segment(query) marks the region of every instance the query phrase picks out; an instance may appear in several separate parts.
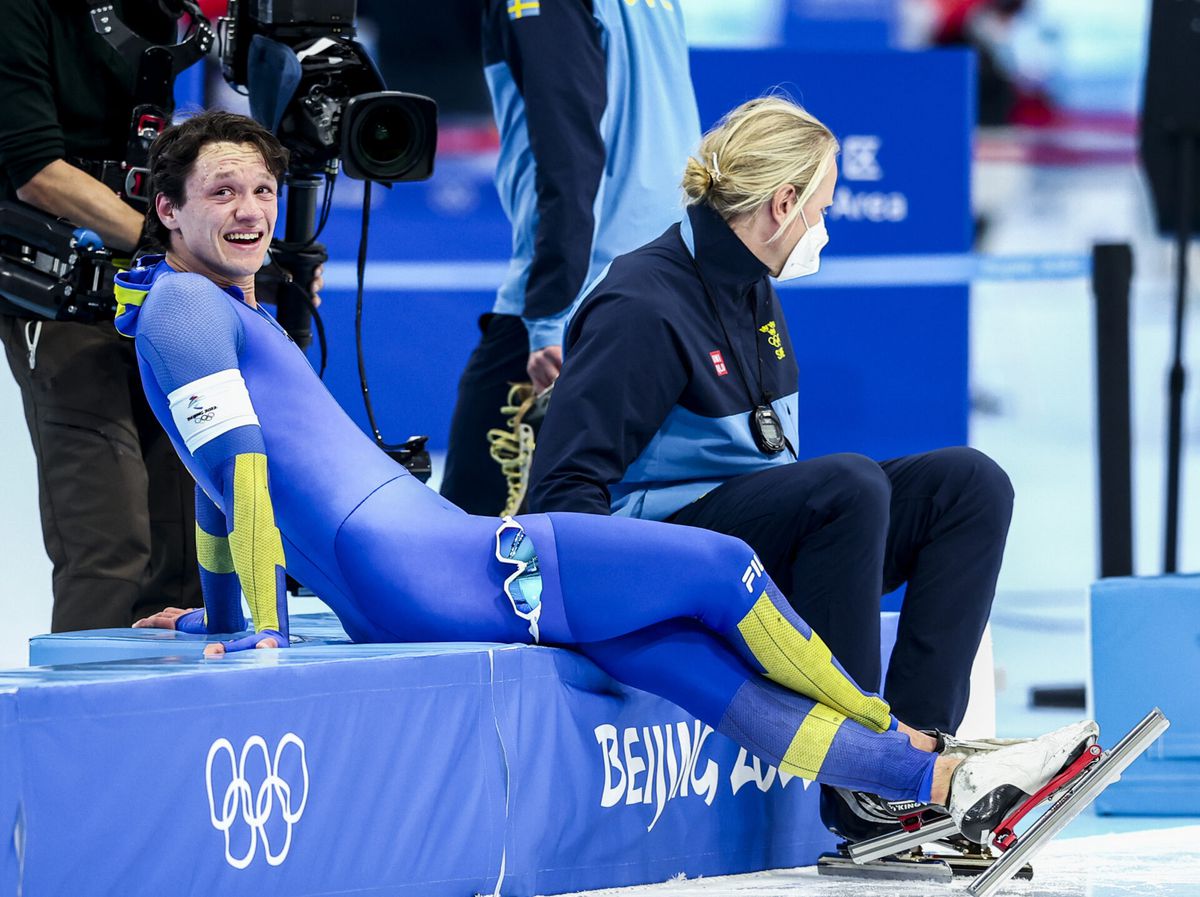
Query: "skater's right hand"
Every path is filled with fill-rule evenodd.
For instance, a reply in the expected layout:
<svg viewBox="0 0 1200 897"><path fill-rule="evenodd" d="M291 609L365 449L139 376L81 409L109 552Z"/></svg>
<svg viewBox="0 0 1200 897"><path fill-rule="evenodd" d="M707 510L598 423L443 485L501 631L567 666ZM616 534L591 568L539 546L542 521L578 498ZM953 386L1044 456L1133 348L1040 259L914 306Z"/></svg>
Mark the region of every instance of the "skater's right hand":
<svg viewBox="0 0 1200 897"><path fill-rule="evenodd" d="M204 609L184 609L169 607L155 614L138 620L132 624L132 628L152 628L172 630L196 634L207 634L204 617Z"/></svg>

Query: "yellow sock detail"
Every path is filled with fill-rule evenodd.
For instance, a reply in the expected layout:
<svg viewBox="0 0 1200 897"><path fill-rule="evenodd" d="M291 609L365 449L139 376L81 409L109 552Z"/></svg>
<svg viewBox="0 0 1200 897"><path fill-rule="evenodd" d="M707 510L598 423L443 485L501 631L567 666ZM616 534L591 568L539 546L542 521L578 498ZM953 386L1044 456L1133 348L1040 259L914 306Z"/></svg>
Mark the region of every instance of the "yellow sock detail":
<svg viewBox="0 0 1200 897"><path fill-rule="evenodd" d="M226 574L235 572L235 568L232 555L230 551L228 536L222 535L213 535L203 530L197 522L196 529L196 542L197 558L200 566L211 573L220 574Z"/></svg>
<svg viewBox="0 0 1200 897"><path fill-rule="evenodd" d="M233 504L233 526L228 539L232 560L251 611L256 630L280 628L278 608L277 568L286 566L281 537L276 525L268 487L266 456L260 453L245 453L236 456L234 469Z"/></svg>
<svg viewBox="0 0 1200 897"><path fill-rule="evenodd" d="M826 706L818 704L807 715L798 730L782 760L780 770L812 781L816 779L841 724L847 718L842 714Z"/></svg>
<svg viewBox="0 0 1200 897"><path fill-rule="evenodd" d="M820 703L829 706L876 732L886 731L890 727L891 718L889 705L879 697L865 694L833 663L831 651L814 631L807 638L781 615L764 590L747 615L738 623L738 629L753 655L763 667L768 678Z"/></svg>

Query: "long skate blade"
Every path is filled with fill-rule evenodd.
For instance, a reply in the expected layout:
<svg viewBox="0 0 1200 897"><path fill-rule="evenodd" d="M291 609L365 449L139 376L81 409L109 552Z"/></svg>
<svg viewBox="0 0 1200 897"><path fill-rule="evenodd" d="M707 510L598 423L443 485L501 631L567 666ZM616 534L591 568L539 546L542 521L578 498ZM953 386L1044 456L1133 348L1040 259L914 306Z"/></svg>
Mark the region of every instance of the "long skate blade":
<svg viewBox="0 0 1200 897"><path fill-rule="evenodd" d="M857 878L861 880L915 880L949 882L953 880L953 871L947 863L940 859L897 859L889 858L867 863L859 863L839 854L824 854L817 860L817 874Z"/></svg>
<svg viewBox="0 0 1200 897"><path fill-rule="evenodd" d="M855 863L864 864L888 856L913 849L923 844L958 834L958 828L950 817L946 817L925 824L918 830L911 832L901 830L859 842L848 847L848 853Z"/></svg>
<svg viewBox="0 0 1200 897"><path fill-rule="evenodd" d="M931 853L927 853L929 858L943 861L949 866L955 877L969 877L974 878L991 868L996 861L996 857L968 857ZM1033 867L1027 863L1015 871L1012 878L1027 880L1032 880L1034 876Z"/></svg>
<svg viewBox="0 0 1200 897"><path fill-rule="evenodd" d="M990 897L1048 842L1085 809L1109 785L1169 727L1170 723L1156 707L1124 737L1114 748L1107 752L1062 795L1020 836L1016 844L1002 854L987 871L979 875L967 888L967 893L975 897Z"/></svg>

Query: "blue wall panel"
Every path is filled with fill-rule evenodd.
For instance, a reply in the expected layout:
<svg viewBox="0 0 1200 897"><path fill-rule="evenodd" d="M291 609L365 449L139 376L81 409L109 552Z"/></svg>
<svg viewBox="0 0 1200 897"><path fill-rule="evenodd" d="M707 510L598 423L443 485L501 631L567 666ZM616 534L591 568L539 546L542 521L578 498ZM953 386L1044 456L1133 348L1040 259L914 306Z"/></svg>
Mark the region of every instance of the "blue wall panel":
<svg viewBox="0 0 1200 897"><path fill-rule="evenodd" d="M814 287L781 292L800 366L799 418L800 428L799 454L805 458L843 451L861 452L880 460L967 442L968 396L968 292L962 286L823 289L814 278Z"/></svg>

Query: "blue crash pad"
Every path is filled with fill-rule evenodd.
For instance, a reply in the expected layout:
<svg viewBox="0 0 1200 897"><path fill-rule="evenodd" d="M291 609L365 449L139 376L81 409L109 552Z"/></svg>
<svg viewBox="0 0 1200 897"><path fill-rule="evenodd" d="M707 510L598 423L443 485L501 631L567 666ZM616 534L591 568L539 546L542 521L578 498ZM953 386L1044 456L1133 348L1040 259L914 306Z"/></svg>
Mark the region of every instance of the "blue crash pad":
<svg viewBox="0 0 1200 897"><path fill-rule="evenodd" d="M331 616L296 616L294 630L306 640L285 651L250 651L209 661L201 657L203 637L136 630L38 637L31 652L39 659L64 650L84 658L121 648L128 658L0 671L0 818L7 827L0 851L0 894L209 895L213 893L390 895L543 894L813 863L834 841L817 820L818 788L786 777L665 700L620 685L574 652L540 647L478 644L348 645Z"/></svg>
<svg viewBox="0 0 1200 897"><path fill-rule="evenodd" d="M292 616L293 647L203 659L205 636L135 629L46 635L31 640L32 668L0 673L0 818L13 834L0 849L0 895L51 893L140 895L233 893L390 895L543 894L813 863L834 841L817 820L817 788L783 775L668 702L617 683L573 651L540 647L470 643L352 645L332 613ZM883 614L884 654L891 652L898 614Z"/></svg>

